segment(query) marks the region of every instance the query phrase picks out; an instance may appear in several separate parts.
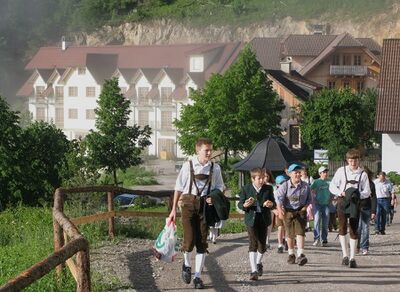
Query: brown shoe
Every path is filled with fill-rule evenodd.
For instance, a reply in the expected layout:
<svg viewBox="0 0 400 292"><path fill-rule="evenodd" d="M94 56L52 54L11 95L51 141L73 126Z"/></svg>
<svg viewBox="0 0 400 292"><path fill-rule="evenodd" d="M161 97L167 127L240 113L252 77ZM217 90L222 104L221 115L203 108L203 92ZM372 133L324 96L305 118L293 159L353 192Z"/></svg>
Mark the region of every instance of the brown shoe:
<svg viewBox="0 0 400 292"><path fill-rule="evenodd" d="M305 265L308 261L304 254L301 254L297 259L297 263L300 267L301 266Z"/></svg>
<svg viewBox="0 0 400 292"><path fill-rule="evenodd" d="M258 272L252 272L250 275L250 280L257 281L258 279Z"/></svg>
<svg viewBox="0 0 400 292"><path fill-rule="evenodd" d="M288 258L287 263L291 264L295 264L296 260L296 258L294 254L292 254L288 256Z"/></svg>

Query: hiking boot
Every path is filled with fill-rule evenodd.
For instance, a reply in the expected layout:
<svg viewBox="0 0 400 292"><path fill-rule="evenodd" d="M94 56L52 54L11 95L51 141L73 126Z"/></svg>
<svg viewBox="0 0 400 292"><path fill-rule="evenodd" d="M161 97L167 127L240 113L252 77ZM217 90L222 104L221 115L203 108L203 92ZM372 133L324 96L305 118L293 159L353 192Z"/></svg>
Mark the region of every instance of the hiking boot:
<svg viewBox="0 0 400 292"><path fill-rule="evenodd" d="M327 247L328 245L328 241L323 241L322 244L323 247Z"/></svg>
<svg viewBox="0 0 400 292"><path fill-rule="evenodd" d="M260 264L257 264L257 268L258 276L262 276L263 274L263 266L260 262Z"/></svg>
<svg viewBox="0 0 400 292"><path fill-rule="evenodd" d="M368 251L369 250L366 249L362 250L362 255L368 255Z"/></svg>
<svg viewBox="0 0 400 292"><path fill-rule="evenodd" d="M197 289L204 289L204 285L202 280L200 280L202 279L197 277L193 279L194 288Z"/></svg>
<svg viewBox="0 0 400 292"><path fill-rule="evenodd" d="M320 246L320 242L317 238L317 241L316 239L312 245L315 246Z"/></svg>
<svg viewBox="0 0 400 292"><path fill-rule="evenodd" d="M301 266L305 265L308 261L304 254L301 254L297 259L297 261L296 259L298 265Z"/></svg>
<svg viewBox="0 0 400 292"><path fill-rule="evenodd" d="M187 284L190 284L191 280L191 267L188 267L183 264L182 267L182 277L183 281Z"/></svg>
<svg viewBox="0 0 400 292"><path fill-rule="evenodd" d="M351 259L349 262L349 267L352 268L356 268L357 266L355 259Z"/></svg>
<svg viewBox="0 0 400 292"><path fill-rule="evenodd" d="M345 266L349 265L349 259L347 256L343 258L342 261L342 265L346 265Z"/></svg>
<svg viewBox="0 0 400 292"><path fill-rule="evenodd" d="M386 235L385 231L381 231L380 234L382 235Z"/></svg>
<svg viewBox="0 0 400 292"><path fill-rule="evenodd" d="M296 258L294 254L292 254L288 256L288 258L287 263L290 264L295 264L296 262Z"/></svg>
<svg viewBox="0 0 400 292"><path fill-rule="evenodd" d="M252 272L250 275L250 280L257 281L258 279L258 272Z"/></svg>
<svg viewBox="0 0 400 292"><path fill-rule="evenodd" d="M277 253L283 253L284 251L284 247L283 246L279 246L277 250Z"/></svg>

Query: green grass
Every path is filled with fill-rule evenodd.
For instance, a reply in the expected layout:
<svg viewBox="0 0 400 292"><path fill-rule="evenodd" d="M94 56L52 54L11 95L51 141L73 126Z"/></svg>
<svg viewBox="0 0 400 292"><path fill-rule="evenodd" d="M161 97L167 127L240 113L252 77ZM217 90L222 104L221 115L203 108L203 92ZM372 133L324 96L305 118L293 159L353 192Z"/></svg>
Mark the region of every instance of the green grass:
<svg viewBox="0 0 400 292"><path fill-rule="evenodd" d="M145 170L145 168L141 166L134 166L129 168L125 172L121 171L117 171L117 177L119 182L122 182L122 187L126 187L138 185L157 185L158 183L155 177L155 172ZM108 174L103 174L100 179L101 184L112 184L113 182L112 176Z"/></svg>
<svg viewBox="0 0 400 292"><path fill-rule="evenodd" d="M390 10L393 4L397 0L386 0L382 1L370 0L333 0L329 1L313 0L208 0L176 0L170 5L165 5L151 4L130 13L126 18L127 21L132 21L163 18L172 18L181 21L185 21L189 24L196 26L205 26L211 24L217 24L222 25L227 24L236 25L252 23L260 21L272 21L290 16L296 20L300 20L315 19L321 16L327 20L337 20L350 19L359 20L366 19L378 13L384 13Z"/></svg>

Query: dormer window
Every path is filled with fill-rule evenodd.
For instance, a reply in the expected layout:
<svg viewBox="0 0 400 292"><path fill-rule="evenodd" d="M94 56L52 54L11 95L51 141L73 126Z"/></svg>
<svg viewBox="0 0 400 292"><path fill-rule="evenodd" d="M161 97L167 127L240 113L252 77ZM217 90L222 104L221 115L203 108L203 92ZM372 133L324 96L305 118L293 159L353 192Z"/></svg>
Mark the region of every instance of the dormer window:
<svg viewBox="0 0 400 292"><path fill-rule="evenodd" d="M190 72L203 72L204 70L204 57L202 56L191 56L190 59Z"/></svg>
<svg viewBox="0 0 400 292"><path fill-rule="evenodd" d="M82 67L81 67L79 68L78 69L78 75L85 75L86 72L86 68Z"/></svg>

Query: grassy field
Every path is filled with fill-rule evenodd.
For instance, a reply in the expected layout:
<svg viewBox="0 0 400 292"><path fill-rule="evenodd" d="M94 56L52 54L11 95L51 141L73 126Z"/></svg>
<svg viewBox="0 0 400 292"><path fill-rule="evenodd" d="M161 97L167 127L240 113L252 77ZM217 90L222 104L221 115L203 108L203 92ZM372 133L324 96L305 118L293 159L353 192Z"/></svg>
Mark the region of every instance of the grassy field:
<svg viewBox="0 0 400 292"><path fill-rule="evenodd" d="M385 0L381 1L369 0L332 0L328 1L318 0L195 0L177 0L168 5L158 5L156 4L148 5L147 10L143 8L132 12L126 17L128 21L163 18L172 18L188 22L188 24L199 26L205 26L211 24L216 24L221 25L226 24L237 25L262 21L272 21L289 16L298 20L304 20L322 17L328 20L333 19L339 20L345 18L350 18L356 20L368 18L379 13L383 13L388 11L396 0Z"/></svg>

